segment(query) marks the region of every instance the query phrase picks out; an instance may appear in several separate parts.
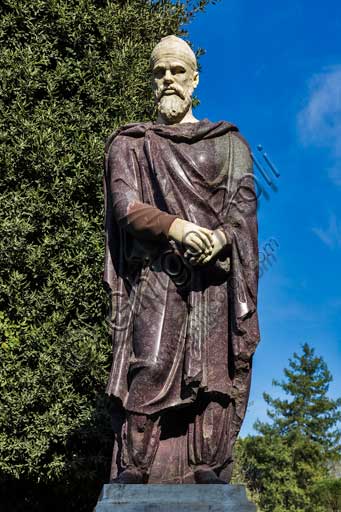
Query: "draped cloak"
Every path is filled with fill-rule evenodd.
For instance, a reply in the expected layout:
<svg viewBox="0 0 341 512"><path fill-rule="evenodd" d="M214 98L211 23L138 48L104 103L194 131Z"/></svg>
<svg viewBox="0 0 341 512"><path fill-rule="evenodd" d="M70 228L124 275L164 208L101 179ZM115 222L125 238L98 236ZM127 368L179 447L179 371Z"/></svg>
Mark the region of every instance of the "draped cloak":
<svg viewBox="0 0 341 512"><path fill-rule="evenodd" d="M256 207L251 158L248 146L234 125L224 121L213 123L205 119L196 123L187 123L168 126L149 122L123 126L108 139L105 152L106 246L104 282L111 299L108 320L113 342L113 361L106 393L119 398L126 410L149 415L171 408L183 406L196 400L199 390L221 394L235 403L236 431L240 428L248 399L252 357L259 339L257 310L258 257ZM212 230L219 228L225 232L230 244L217 258L206 266L192 267L182 257L184 248L168 240L166 234L176 216ZM164 257L175 256L165 270ZM174 276L181 275L180 283Z"/></svg>

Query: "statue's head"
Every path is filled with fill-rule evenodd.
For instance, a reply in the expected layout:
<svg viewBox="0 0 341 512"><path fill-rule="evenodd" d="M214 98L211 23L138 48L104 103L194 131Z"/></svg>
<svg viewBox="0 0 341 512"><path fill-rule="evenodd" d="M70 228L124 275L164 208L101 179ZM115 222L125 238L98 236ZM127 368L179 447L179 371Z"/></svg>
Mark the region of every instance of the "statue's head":
<svg viewBox="0 0 341 512"><path fill-rule="evenodd" d="M156 45L152 52L150 61L152 73L152 78L154 94L158 109L159 115L167 124L172 124L180 122L192 106L192 94L199 81L196 58L194 53L187 43L183 40L173 35L164 38Z"/></svg>

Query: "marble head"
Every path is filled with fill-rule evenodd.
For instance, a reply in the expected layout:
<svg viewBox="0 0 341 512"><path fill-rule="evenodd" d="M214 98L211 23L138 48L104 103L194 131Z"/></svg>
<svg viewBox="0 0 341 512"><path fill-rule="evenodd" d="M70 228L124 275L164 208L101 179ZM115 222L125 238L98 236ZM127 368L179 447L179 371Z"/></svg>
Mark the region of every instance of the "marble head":
<svg viewBox="0 0 341 512"><path fill-rule="evenodd" d="M199 81L196 58L194 53L190 47L185 41L178 37L172 35L164 38L156 45L152 52L150 60L154 94L160 120L168 124L174 124L182 121L186 115L191 114L192 102L192 94Z"/></svg>

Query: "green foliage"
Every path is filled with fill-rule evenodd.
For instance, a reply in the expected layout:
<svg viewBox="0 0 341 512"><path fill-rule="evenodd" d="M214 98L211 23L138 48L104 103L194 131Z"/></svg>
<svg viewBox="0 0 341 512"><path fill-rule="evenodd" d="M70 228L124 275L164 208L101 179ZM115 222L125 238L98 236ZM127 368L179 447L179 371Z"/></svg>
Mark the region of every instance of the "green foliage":
<svg viewBox="0 0 341 512"><path fill-rule="evenodd" d="M0 252L0 358L0 493L3 501L19 482L26 500L22 510L59 510L61 502L65 510L90 510L89 503L96 498L102 482L108 479L112 442L109 403L103 395L112 352L103 320L106 313L106 300L101 281L104 242L103 228L102 166L104 141L115 128L124 123L152 118L154 109L148 72L150 50L160 38L170 33L181 34L181 26L206 5L207 1L178 3L168 0L2 0L0 8L0 165L1 169ZM84 498L76 499L78 485ZM66 505L67 492L74 499Z"/></svg>
<svg viewBox="0 0 341 512"><path fill-rule="evenodd" d="M295 354L289 361L289 368L284 370L285 380L273 383L284 391L286 398L274 398L264 393L264 398L270 407L268 413L272 423L256 422L255 427L260 435L250 436L240 441L238 456L239 471L255 499L263 512L326 512L323 501L317 499L317 488L328 476L330 462L340 457L340 432L337 427L341 417L340 407L341 400L332 400L327 395L332 377L323 359L315 356L314 351L308 344L304 344L301 355Z"/></svg>
<svg viewBox="0 0 341 512"><path fill-rule="evenodd" d="M278 434L293 438L301 436L310 440L321 447L326 460L340 453L341 434L338 423L341 419L341 399L335 400L328 398L327 394L332 377L324 360L320 357L315 356L314 349L305 343L302 348L302 356L295 354L289 362L289 368L284 369L285 381L273 381L274 385L280 387L289 398L285 399L275 399L264 393L264 399L270 407L268 414L273 421L271 428L276 430ZM257 422L256 427L258 431L266 433L268 429L268 425Z"/></svg>
<svg viewBox="0 0 341 512"><path fill-rule="evenodd" d="M17 325L11 322L9 318L5 314L3 311L0 311L0 345L1 352L12 350L19 345L19 338L20 326ZM22 326L24 323L22 321Z"/></svg>
<svg viewBox="0 0 341 512"><path fill-rule="evenodd" d="M274 435L270 438L267 436L250 436L240 441L239 462L244 482L250 490L253 501L258 504L263 512L296 512L305 510L306 500L305 491L299 487L296 478L295 472L292 467L292 454L290 445L287 444L286 440L279 436Z"/></svg>
<svg viewBox="0 0 341 512"><path fill-rule="evenodd" d="M324 512L339 512L341 509L341 479L331 478L327 478L316 483L314 489L314 493L316 498L316 502L320 504L323 508Z"/></svg>

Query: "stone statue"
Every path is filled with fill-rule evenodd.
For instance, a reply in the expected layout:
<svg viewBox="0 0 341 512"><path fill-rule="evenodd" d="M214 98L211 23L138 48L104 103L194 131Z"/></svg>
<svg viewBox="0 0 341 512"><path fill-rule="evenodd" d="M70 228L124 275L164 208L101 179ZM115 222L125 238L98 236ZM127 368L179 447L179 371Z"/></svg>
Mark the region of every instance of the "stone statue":
<svg viewBox="0 0 341 512"><path fill-rule="evenodd" d="M111 305L108 321L113 338L113 360L107 391L115 400L114 424L115 438L111 481L121 483L190 483L213 484L230 482L233 461L232 450L244 416L249 394L252 357L259 339L257 308L258 257L256 207L250 150L236 127L230 123L196 119L192 112L192 94L199 81L195 55L186 42L174 35L162 39L153 50L151 57L152 82L158 113L156 122L133 123L122 127L109 138L106 147L105 170L106 218L106 256L104 278Z"/></svg>

